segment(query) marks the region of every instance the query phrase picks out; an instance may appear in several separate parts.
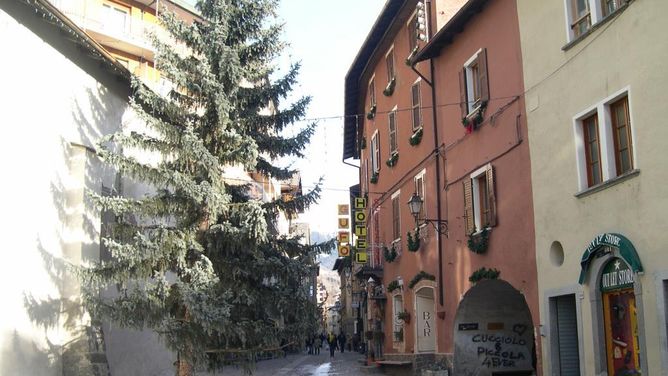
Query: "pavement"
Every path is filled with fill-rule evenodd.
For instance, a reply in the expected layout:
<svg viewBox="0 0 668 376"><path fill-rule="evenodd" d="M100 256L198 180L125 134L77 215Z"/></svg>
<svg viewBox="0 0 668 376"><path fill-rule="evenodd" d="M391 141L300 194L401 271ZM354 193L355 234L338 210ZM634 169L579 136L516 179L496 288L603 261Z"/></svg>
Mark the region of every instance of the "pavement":
<svg viewBox="0 0 668 376"><path fill-rule="evenodd" d="M369 375L361 370L361 364L358 360L363 359L364 355L354 352L348 352L342 353L337 351L333 359L330 358L329 352L324 346L319 355L307 355L303 353L288 355L287 357L261 361L256 363L256 367L252 374L254 376L318 376L341 375ZM241 376L246 375L242 369L234 367L227 367L214 375L231 376Z"/></svg>

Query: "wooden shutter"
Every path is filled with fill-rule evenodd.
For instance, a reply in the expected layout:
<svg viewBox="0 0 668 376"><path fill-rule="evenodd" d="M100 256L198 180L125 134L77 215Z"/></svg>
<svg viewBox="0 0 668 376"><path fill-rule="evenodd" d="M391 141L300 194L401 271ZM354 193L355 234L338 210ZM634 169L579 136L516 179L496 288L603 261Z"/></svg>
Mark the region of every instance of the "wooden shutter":
<svg viewBox="0 0 668 376"><path fill-rule="evenodd" d="M487 68L487 57L486 48L483 48L479 54L477 60L478 60L479 74L480 90L481 96L480 100L484 102L488 102L490 97L489 94L488 69Z"/></svg>
<svg viewBox="0 0 668 376"><path fill-rule="evenodd" d="M459 75L460 97L460 106L462 118L466 117L468 114L468 101L467 97L466 76L466 72L465 68L460 70Z"/></svg>
<svg viewBox="0 0 668 376"><path fill-rule="evenodd" d="M490 164L486 171L487 182L488 192L488 220L487 222L490 227L495 226L497 221L496 222L495 189L493 168Z"/></svg>
<svg viewBox="0 0 668 376"><path fill-rule="evenodd" d="M464 198L464 206L465 214L464 212L465 226L465 232L467 235L473 233L475 228L473 208L473 204L472 185L471 179L466 178L463 182Z"/></svg>

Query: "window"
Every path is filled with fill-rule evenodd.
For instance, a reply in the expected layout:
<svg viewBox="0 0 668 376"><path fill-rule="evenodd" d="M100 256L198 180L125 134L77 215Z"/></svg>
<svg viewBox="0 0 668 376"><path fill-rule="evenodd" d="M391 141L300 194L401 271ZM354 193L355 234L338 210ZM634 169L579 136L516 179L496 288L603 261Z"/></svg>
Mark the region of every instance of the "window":
<svg viewBox="0 0 668 376"><path fill-rule="evenodd" d="M412 122L413 130L415 130L422 125L421 112L421 108L420 85L420 80L413 84L412 89Z"/></svg>
<svg viewBox="0 0 668 376"><path fill-rule="evenodd" d="M460 88L460 104L462 117L466 117L477 110L483 102L489 101L489 90L487 66L487 58L486 49L483 48L466 62L459 74Z"/></svg>
<svg viewBox="0 0 668 376"><path fill-rule="evenodd" d="M614 140L616 172L618 176L633 169L632 143L630 129L630 122L628 104L628 97L624 97L610 105L612 132Z"/></svg>
<svg viewBox="0 0 668 376"><path fill-rule="evenodd" d="M130 12L130 8L113 2L105 2L102 4L103 10L103 18L102 22L105 29L115 33L124 34L129 33L129 25L130 27L128 16Z"/></svg>
<svg viewBox="0 0 668 376"><path fill-rule="evenodd" d="M368 90L368 94L370 103L370 107L372 107L376 105L375 84L375 77L372 77L369 83Z"/></svg>
<svg viewBox="0 0 668 376"><path fill-rule="evenodd" d="M394 56L394 50L390 49L385 58L386 60L387 76L388 82L392 81L395 77Z"/></svg>
<svg viewBox="0 0 668 376"><path fill-rule="evenodd" d="M391 198L392 212L392 239L395 241L401 239L400 216L400 191L398 191L393 194Z"/></svg>
<svg viewBox="0 0 668 376"><path fill-rule="evenodd" d="M409 53L411 53L415 50L417 46L418 34L417 14L411 17L407 25L408 36L409 46Z"/></svg>
<svg viewBox="0 0 668 376"><path fill-rule="evenodd" d="M556 296L550 298L550 315L552 356L553 360L552 365L552 374L567 376L580 376L580 370L579 343L578 334L577 311L575 294L567 294L569 295Z"/></svg>
<svg viewBox="0 0 668 376"><path fill-rule="evenodd" d="M396 113L396 107L392 112L388 113L389 138L390 154L398 152L397 137Z"/></svg>
<svg viewBox="0 0 668 376"><path fill-rule="evenodd" d="M624 90L599 103L575 117L576 149L578 163L579 187L581 191L596 186L619 176L626 175L634 171L634 154L630 105L628 90Z"/></svg>
<svg viewBox="0 0 668 376"><path fill-rule="evenodd" d="M592 186L598 184L602 181L602 173L600 159L600 146L597 114L593 114L593 115L583 120L582 123L585 143L585 147L587 171L587 176L588 186Z"/></svg>
<svg viewBox="0 0 668 376"><path fill-rule="evenodd" d="M569 41L576 39L585 34L592 29L592 26L603 20L626 4L629 0L564 0L567 12L567 32Z"/></svg>
<svg viewBox="0 0 668 376"><path fill-rule="evenodd" d="M470 175L470 179L466 179L463 183L465 212L465 230L468 235L487 227L496 226L496 212L494 188L494 176L492 166L488 164Z"/></svg>
<svg viewBox="0 0 668 376"><path fill-rule="evenodd" d="M379 140L378 131L375 131L371 139L370 157L371 161L372 173L376 174L380 171L380 157Z"/></svg>
<svg viewBox="0 0 668 376"><path fill-rule="evenodd" d="M425 196L425 177L426 171L424 168L421 172L414 177L415 189L415 193L420 196L423 202L420 213L418 214L418 218L426 218L425 208L427 207Z"/></svg>

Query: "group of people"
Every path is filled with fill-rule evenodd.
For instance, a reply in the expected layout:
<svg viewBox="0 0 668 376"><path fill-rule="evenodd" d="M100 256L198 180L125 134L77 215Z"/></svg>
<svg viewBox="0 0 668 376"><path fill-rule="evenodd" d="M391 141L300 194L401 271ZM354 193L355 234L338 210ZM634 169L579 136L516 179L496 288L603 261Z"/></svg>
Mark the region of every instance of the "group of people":
<svg viewBox="0 0 668 376"><path fill-rule="evenodd" d="M311 336L306 338L306 348L309 355L320 355L320 350L325 343L329 346L330 356L332 359L336 350L339 349L344 354L347 339L346 335L341 332L338 336L331 332L327 334L323 333L319 334L315 334Z"/></svg>

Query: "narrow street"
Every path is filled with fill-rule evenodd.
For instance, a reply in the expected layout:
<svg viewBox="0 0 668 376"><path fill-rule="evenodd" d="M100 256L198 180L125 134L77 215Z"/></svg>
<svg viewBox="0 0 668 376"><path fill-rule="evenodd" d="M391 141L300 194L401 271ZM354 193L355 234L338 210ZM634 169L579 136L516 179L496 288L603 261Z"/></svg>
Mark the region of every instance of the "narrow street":
<svg viewBox="0 0 668 376"><path fill-rule="evenodd" d="M339 375L361 375L368 374L361 370L361 363L357 361L364 356L355 352L336 353L334 359L330 359L329 353L324 347L319 355L306 355L302 353L290 355L284 358L275 359L262 361L257 363L253 376L316 376ZM243 369L227 368L219 372L214 375L236 376L240 376L244 375Z"/></svg>

